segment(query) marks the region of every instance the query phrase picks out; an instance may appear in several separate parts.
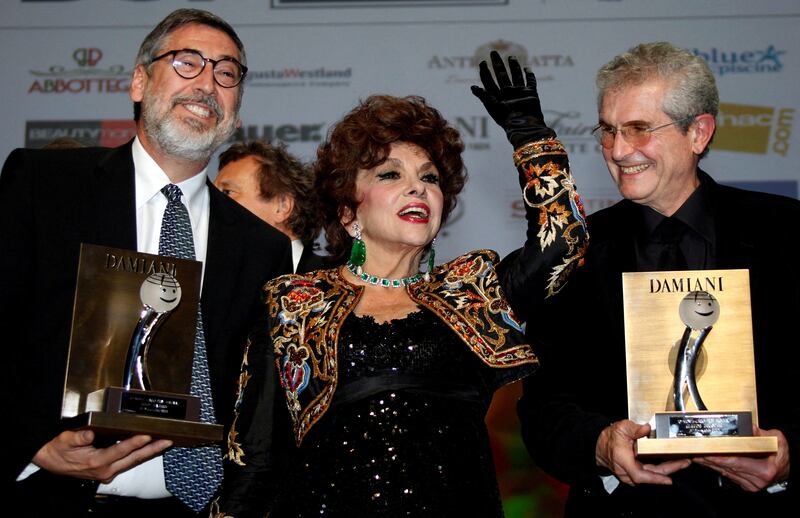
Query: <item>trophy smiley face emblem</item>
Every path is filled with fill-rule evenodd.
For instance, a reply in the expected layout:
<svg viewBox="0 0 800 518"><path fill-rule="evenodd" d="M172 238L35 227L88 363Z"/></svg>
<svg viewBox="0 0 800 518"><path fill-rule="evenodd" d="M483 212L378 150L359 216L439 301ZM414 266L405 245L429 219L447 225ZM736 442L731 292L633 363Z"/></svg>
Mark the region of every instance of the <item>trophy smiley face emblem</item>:
<svg viewBox="0 0 800 518"><path fill-rule="evenodd" d="M163 322L167 315L179 305L181 298L181 288L176 278L166 273L155 273L150 275L145 279L140 288L140 299L143 304L137 324L130 341L123 373L123 387L127 390L134 388L149 390L151 386L147 369L147 357L150 343L156 330ZM136 387L132 384L137 381Z"/></svg>
<svg viewBox="0 0 800 518"><path fill-rule="evenodd" d="M684 389L688 391L698 410L707 410L706 406L699 394L696 376L696 364L704 341L719 318L720 306L715 297L706 291L691 291L680 301L678 310L681 320L686 326L680 343L674 372L673 389L673 400L676 411L686 411L686 401ZM692 340L692 334L697 330L697 336Z"/></svg>
<svg viewBox="0 0 800 518"><path fill-rule="evenodd" d="M181 296L181 288L179 283L172 275L164 273L154 273L147 277L140 287L140 298L143 304L150 307L158 313L163 313L171 311L177 307L180 302Z"/></svg>
<svg viewBox="0 0 800 518"><path fill-rule="evenodd" d="M679 308L679 315L684 324L689 328L697 330L711 327L717 322L720 312L720 305L714 296L707 292L703 291L692 291L685 296L680 303Z"/></svg>

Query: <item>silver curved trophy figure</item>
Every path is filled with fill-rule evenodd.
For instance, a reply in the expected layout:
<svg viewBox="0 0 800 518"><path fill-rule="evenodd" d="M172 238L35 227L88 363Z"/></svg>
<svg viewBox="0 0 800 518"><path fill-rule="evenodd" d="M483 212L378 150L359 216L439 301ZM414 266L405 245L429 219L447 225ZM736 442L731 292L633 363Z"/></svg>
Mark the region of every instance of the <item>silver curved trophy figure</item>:
<svg viewBox="0 0 800 518"><path fill-rule="evenodd" d="M688 392L694 404L698 410L708 410L699 394L696 381L696 363L704 341L719 318L720 307L718 301L710 293L703 291L691 291L683 298L679 306L679 312L681 319L686 326L680 343L674 372L673 395L675 410L680 411L686 411L686 403L684 393L685 388ZM699 331L696 338L692 339L692 331Z"/></svg>
<svg viewBox="0 0 800 518"><path fill-rule="evenodd" d="M151 386L147 370L147 359L150 343L156 331L166 318L180 303L181 295L181 288L179 283L172 275L165 273L157 273L149 275L142 284L140 290L140 299L143 305L137 325L131 337L123 371L123 386L125 390L135 389L150 390ZM132 386L135 379L137 386Z"/></svg>

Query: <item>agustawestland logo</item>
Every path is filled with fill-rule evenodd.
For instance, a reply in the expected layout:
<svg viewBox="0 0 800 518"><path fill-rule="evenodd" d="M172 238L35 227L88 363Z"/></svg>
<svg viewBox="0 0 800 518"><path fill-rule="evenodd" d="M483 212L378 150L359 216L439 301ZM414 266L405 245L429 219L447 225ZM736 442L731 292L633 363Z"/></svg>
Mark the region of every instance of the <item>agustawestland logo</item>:
<svg viewBox="0 0 800 518"><path fill-rule="evenodd" d="M717 120L717 129L712 145L712 149L739 152L762 154L773 153L786 157L790 147L790 142L795 116L795 109L735 104L721 103Z"/></svg>
<svg viewBox="0 0 800 518"><path fill-rule="evenodd" d="M252 87L321 87L325 88L336 87L350 87L353 73L351 67L341 69L324 67L312 68L286 67L273 69L249 70L245 80L246 85Z"/></svg>
<svg viewBox="0 0 800 518"><path fill-rule="evenodd" d="M68 66L60 65L51 65L47 70L30 70L30 74L35 77L28 89L28 94L127 93L130 85L131 71L126 71L124 65L114 65L104 68L100 63L103 58L103 51L98 48L79 48L74 50L71 56L73 63Z"/></svg>
<svg viewBox="0 0 800 518"><path fill-rule="evenodd" d="M774 45L770 45L765 49L746 50L742 51L734 50L725 50L714 47L707 49L692 48L693 53L707 61L712 72L720 76L739 73L774 73L781 72L783 68L781 58L787 51L776 49Z"/></svg>
<svg viewBox="0 0 800 518"><path fill-rule="evenodd" d="M478 79L478 66L481 61L488 61L491 50L497 51L505 62L508 56L515 56L523 66L529 68L534 71L538 82L550 80L554 78L552 74L548 73L548 69L575 66L572 57L567 54L551 53L529 54L527 49L519 43L502 40L497 40L480 46L470 55L434 55L427 61L427 67L432 70L438 70L447 73L446 83L476 83Z"/></svg>
<svg viewBox="0 0 800 518"><path fill-rule="evenodd" d="M27 121L25 132L25 147L38 148L61 139L75 140L84 145L92 146L115 147L126 143L136 135L136 126L134 120L84 120L72 121Z"/></svg>

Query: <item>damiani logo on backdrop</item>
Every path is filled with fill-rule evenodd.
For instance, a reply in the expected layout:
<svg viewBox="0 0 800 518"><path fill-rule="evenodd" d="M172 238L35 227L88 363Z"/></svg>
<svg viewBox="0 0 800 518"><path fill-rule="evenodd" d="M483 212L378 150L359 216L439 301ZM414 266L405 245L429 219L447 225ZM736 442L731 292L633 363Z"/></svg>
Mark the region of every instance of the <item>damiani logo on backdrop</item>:
<svg viewBox="0 0 800 518"><path fill-rule="evenodd" d="M544 115L548 126L555 130L559 138L571 156L590 153L601 154L600 146L591 134L593 123L583 121L581 112L576 110L566 110L544 109ZM460 115L452 118L450 122L459 130L467 148L474 151L482 151L490 149L492 141L502 142L503 147L507 145L506 138L501 129L492 121L488 115Z"/></svg>
<svg viewBox="0 0 800 518"><path fill-rule="evenodd" d="M88 93L128 93L130 83L131 71L125 69L124 65L112 65L106 68L99 66L104 54L100 48L78 48L71 53L72 63L68 65L55 64L44 70L29 70L30 74L35 78L28 90L28 94L60 94L69 93L73 94Z"/></svg>
<svg viewBox="0 0 800 518"><path fill-rule="evenodd" d="M795 116L795 108L782 108L725 103L721 103L719 113L717 117L717 129L712 146L712 150L720 150L760 154L774 153L786 157L790 147L790 142Z"/></svg>
<svg viewBox="0 0 800 518"><path fill-rule="evenodd" d="M478 64L485 59L488 63L490 52L493 50L497 51L505 61L508 56L515 56L524 67L528 67L535 71L538 82L553 80L553 75L547 73L544 69L575 66L571 55L558 53L529 55L527 49L519 43L502 40L497 40L480 46L470 55L435 55L428 59L427 67L432 70L440 70L449 72L446 83L471 83L475 84L478 80Z"/></svg>

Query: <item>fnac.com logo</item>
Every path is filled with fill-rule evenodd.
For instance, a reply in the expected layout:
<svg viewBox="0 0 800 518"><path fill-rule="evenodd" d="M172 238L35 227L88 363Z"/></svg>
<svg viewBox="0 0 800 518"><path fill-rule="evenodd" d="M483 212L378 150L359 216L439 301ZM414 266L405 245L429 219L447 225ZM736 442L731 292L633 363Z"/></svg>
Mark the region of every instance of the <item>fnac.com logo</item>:
<svg viewBox="0 0 800 518"><path fill-rule="evenodd" d="M785 157L789 150L795 112L794 108L781 108L721 103L717 121L717 131L714 138L713 149L760 154L765 154L770 151Z"/></svg>
<svg viewBox="0 0 800 518"><path fill-rule="evenodd" d="M34 76L34 80L28 89L28 93L46 94L83 93L126 93L129 89L131 71L126 71L124 65L113 65L107 68L98 66L103 57L103 52L100 48L87 47L75 49L71 56L77 67L70 68L60 65L53 65L45 70L31 70L30 74Z"/></svg>

